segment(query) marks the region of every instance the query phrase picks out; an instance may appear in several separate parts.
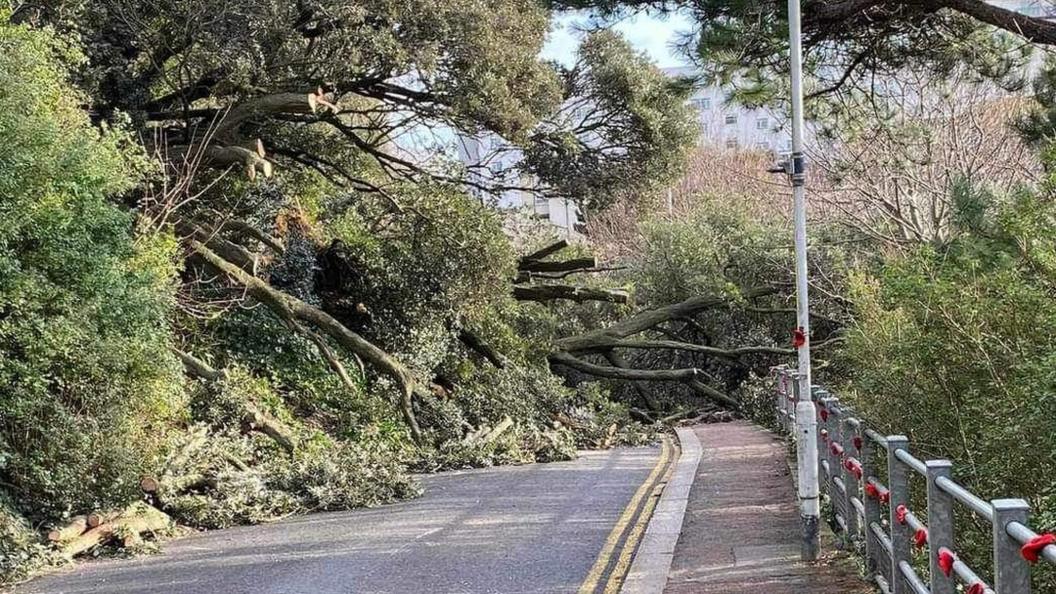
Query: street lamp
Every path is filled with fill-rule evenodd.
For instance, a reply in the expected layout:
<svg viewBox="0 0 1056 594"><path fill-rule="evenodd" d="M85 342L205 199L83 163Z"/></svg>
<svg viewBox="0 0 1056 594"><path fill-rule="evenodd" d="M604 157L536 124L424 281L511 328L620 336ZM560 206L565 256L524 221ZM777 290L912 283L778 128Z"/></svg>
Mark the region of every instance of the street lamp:
<svg viewBox="0 0 1056 594"><path fill-rule="evenodd" d="M792 120L792 151L787 166L793 190L793 207L797 311L797 327L795 332L798 360L797 379L799 387L796 408L796 434L798 474L798 486L802 527L801 558L808 561L817 559L819 545L819 520L820 516L817 443L816 436L817 426L815 409L811 397L810 336L807 267L806 211L805 194L805 173L806 165L803 150L803 108L801 14L800 0L788 0L788 23L789 29Z"/></svg>

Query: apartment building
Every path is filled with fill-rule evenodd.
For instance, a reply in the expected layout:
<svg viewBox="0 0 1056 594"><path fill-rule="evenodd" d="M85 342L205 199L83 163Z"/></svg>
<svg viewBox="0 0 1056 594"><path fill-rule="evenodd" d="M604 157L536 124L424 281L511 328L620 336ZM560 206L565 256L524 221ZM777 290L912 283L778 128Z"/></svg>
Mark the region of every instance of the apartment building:
<svg viewBox="0 0 1056 594"><path fill-rule="evenodd" d="M778 153L791 151L791 136L787 128L784 115L764 108L750 109L726 100L726 91L716 85L697 89L689 99L690 104L697 111L701 134L700 141L702 145L722 147L732 150L762 150ZM672 77L696 76L697 72L693 67L665 68L665 73Z"/></svg>
<svg viewBox="0 0 1056 594"><path fill-rule="evenodd" d="M559 235L566 238L575 238L583 232L583 215L573 200L554 197L543 197L531 190L537 183L533 176L519 171L518 165L522 157L520 152L511 148L502 140L492 135L477 137L459 137L457 144L458 157L469 169L470 179L491 185L501 185L509 188L496 193L477 189L473 190L484 203L495 208L522 210L539 220L547 222L558 230Z"/></svg>

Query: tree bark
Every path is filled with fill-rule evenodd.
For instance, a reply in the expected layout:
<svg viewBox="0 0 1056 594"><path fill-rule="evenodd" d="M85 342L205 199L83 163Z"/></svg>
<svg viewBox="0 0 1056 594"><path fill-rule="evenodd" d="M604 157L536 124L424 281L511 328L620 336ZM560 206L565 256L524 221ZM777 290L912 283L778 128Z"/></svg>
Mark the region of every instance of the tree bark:
<svg viewBox="0 0 1056 594"><path fill-rule="evenodd" d="M251 404L247 404L247 411L243 419L243 423L249 428L264 434L272 439L290 455L294 453L296 445L291 433L285 426L276 420L258 410Z"/></svg>
<svg viewBox="0 0 1056 594"><path fill-rule="evenodd" d="M82 534L89 529L86 515L79 515L72 518L69 523L64 526L52 528L47 534L47 538L50 542L57 543L61 543L72 539Z"/></svg>
<svg viewBox="0 0 1056 594"><path fill-rule="evenodd" d="M518 267L518 271L531 273L536 272L562 272L575 270L597 268L597 259L592 257L562 261L538 261L534 260L522 261Z"/></svg>
<svg viewBox="0 0 1056 594"><path fill-rule="evenodd" d="M258 174L262 174L267 179L273 176L273 165L257 151L246 147L234 145L209 144L179 145L168 148L166 157L169 162L183 162L189 164L200 164L215 168L240 167L250 180L254 180Z"/></svg>
<svg viewBox="0 0 1056 594"><path fill-rule="evenodd" d="M648 411L658 411L659 407L648 387L638 382L634 382L633 386ZM610 350L602 353L613 367L628 369L632 367L622 356Z"/></svg>
<svg viewBox="0 0 1056 594"><path fill-rule="evenodd" d="M252 404L247 402L246 406L247 410L241 421L246 427L264 434L272 439L291 455L295 452L296 443L291 431L278 421L263 413ZM217 370L190 354L177 349L173 349L184 365L186 371L192 375L208 381L218 381L227 378L227 373L222 370ZM141 487L144 492L153 492L148 487L152 486L153 490L157 490L157 480L146 476L141 483ZM148 486L143 485L149 480Z"/></svg>
<svg viewBox="0 0 1056 594"><path fill-rule="evenodd" d="M667 349L688 351L728 358L734 358L751 354L796 355L795 349L772 346L749 346L726 349L717 347L707 346L671 340L635 340L620 339L612 341L607 348L650 349Z"/></svg>
<svg viewBox="0 0 1056 594"><path fill-rule="evenodd" d="M244 221L227 216L213 209L209 209L205 212L213 219L211 221L218 231L225 231L230 230L256 240L281 255L285 252L285 247L281 240L252 225Z"/></svg>
<svg viewBox="0 0 1056 594"><path fill-rule="evenodd" d="M543 259L568 247L569 245L568 241L563 239L547 245L536 251L522 257L521 257L519 261L521 265Z"/></svg>
<svg viewBox="0 0 1056 594"><path fill-rule="evenodd" d="M320 89L313 92L302 93L288 92L282 92L250 98L235 104L226 113L216 127L214 135L219 138L237 139L237 128L248 121L261 116L279 114L315 114L321 111L336 111L336 107L327 99L325 93Z"/></svg>

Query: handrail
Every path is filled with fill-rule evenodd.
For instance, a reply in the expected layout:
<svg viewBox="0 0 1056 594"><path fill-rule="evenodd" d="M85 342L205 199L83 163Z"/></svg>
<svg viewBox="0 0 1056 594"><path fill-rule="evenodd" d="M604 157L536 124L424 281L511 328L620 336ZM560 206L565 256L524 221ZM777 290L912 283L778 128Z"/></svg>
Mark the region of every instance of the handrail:
<svg viewBox="0 0 1056 594"><path fill-rule="evenodd" d="M895 457L902 462L921 475L926 475L926 467L924 462L914 457L907 451L903 449L895 449Z"/></svg>
<svg viewBox="0 0 1056 594"><path fill-rule="evenodd" d="M866 437L870 439L879 445L887 447L887 442L886 438L882 436L878 433L871 429L867 429L864 433Z"/></svg>
<svg viewBox="0 0 1056 594"><path fill-rule="evenodd" d="M1012 521L1005 525L1006 532L1020 545L1024 545L1040 535L1028 527L1017 521ZM1047 561L1052 564L1056 565L1056 546L1050 545L1040 551L1039 557Z"/></svg>
<svg viewBox="0 0 1056 594"><path fill-rule="evenodd" d="M1028 526L1029 505L1023 499L982 499L951 478L953 463L943 460L920 460L911 453L908 439L899 435L883 435L868 426L868 422L822 388L813 386L809 398L786 391L796 370L781 366L775 369L779 380L776 421L792 439L794 447L809 447L818 454L822 495L834 503L829 508L846 539L863 542L867 569L882 590L891 594L944 594L955 591L957 582L965 586L965 591L981 591L987 594L1029 594L1031 590L1031 562L1035 559L1056 565L1056 545L1045 545L1051 537L1042 538ZM953 502L964 506L993 526L993 587L956 556ZM798 444L795 429L797 396L816 404L818 444ZM909 482L923 480L927 485L926 515L920 516L909 508ZM923 581L913 566L912 545L928 547L928 582Z"/></svg>
<svg viewBox="0 0 1056 594"><path fill-rule="evenodd" d="M994 517L993 509L989 503L976 496L952 480L946 477L940 477L935 481L939 487L980 516L992 522Z"/></svg>

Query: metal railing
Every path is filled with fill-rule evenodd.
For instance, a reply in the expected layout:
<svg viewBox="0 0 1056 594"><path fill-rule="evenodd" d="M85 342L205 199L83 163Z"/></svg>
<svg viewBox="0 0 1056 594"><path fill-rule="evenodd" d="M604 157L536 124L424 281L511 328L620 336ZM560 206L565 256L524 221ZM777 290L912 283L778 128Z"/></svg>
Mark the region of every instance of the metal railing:
<svg viewBox="0 0 1056 594"><path fill-rule="evenodd" d="M1029 506L1024 499L981 499L951 479L952 463L948 460L920 460L911 454L909 440L903 435L880 435L853 411L822 388L814 386L811 397L818 417L817 446L821 491L831 503L834 520L845 538L864 545L866 575L888 594L953 594L961 583L966 594L1030 594L1032 566L1027 555L1056 566L1056 547L1028 526ZM958 504L991 525L993 565L992 582L986 581L957 556L953 508ZM784 366L775 369L777 377L776 423L795 440L795 412L799 389L795 370ZM926 510L913 510L910 501L910 481L923 479L926 490ZM928 568L926 580L913 568L913 546L927 550ZM880 480L885 473L887 485Z"/></svg>

